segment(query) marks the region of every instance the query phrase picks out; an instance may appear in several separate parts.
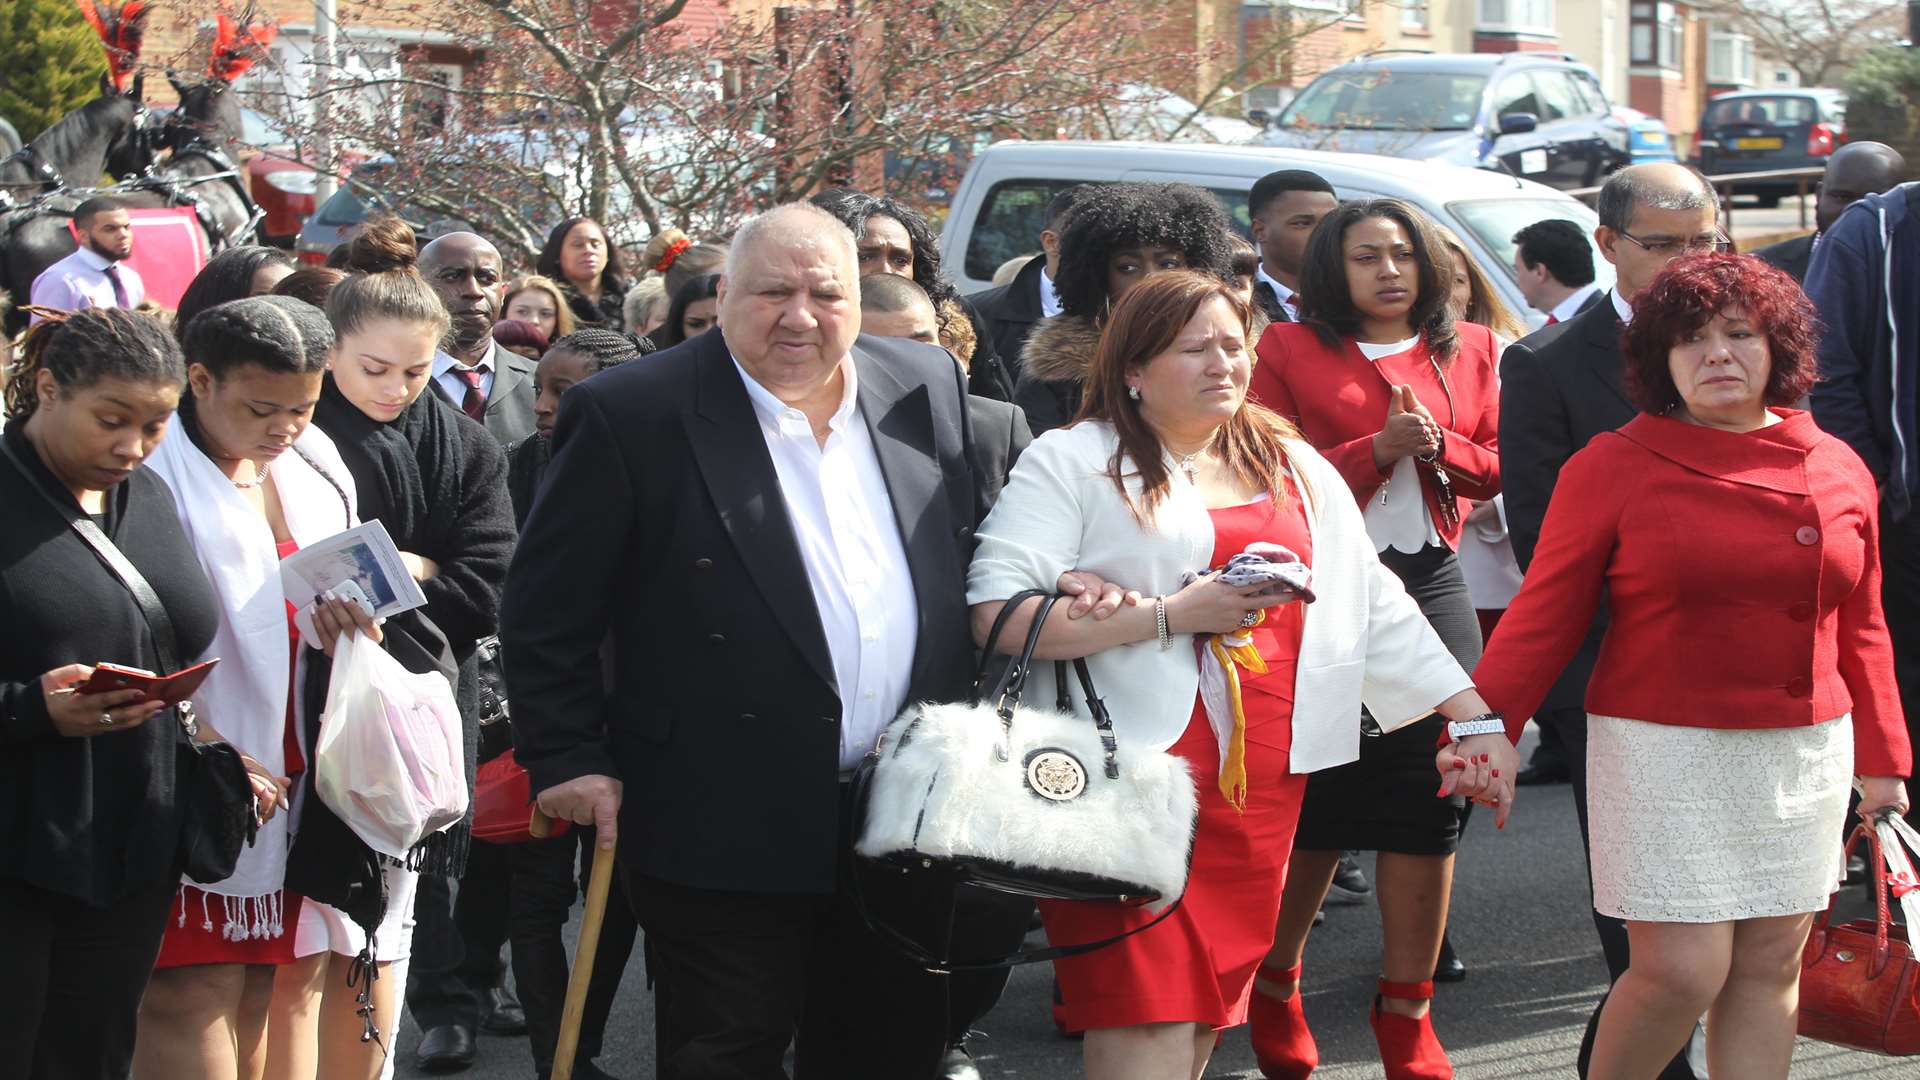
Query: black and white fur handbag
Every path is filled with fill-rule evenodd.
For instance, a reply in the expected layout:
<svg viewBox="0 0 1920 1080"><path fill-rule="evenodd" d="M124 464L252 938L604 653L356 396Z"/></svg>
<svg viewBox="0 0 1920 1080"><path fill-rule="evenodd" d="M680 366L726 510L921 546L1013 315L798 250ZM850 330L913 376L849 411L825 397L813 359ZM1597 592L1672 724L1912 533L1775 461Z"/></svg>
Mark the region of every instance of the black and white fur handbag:
<svg viewBox="0 0 1920 1080"><path fill-rule="evenodd" d="M1171 753L1121 746L1083 660L1070 663L1092 719L1071 712L1066 662L1056 662L1057 708L1022 704L1041 628L1058 596L1035 590L1010 598L991 630L971 701L912 705L889 726L862 767L863 811L854 851L867 858L923 868L942 867L961 882L1039 898L1112 901L1167 910L1184 892L1197 813L1195 784L1185 760ZM1021 653L983 696L988 667L1007 619L1020 604L1036 595L1043 598Z"/></svg>

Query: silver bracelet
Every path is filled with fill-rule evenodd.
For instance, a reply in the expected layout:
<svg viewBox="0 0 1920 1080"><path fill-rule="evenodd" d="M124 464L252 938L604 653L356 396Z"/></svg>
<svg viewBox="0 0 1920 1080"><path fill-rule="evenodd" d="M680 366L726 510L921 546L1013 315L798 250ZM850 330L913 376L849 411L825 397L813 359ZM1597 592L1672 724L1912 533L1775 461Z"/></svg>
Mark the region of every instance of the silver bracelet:
<svg viewBox="0 0 1920 1080"><path fill-rule="evenodd" d="M1173 646L1173 641L1169 626L1165 597L1159 596L1154 598L1156 631L1160 648L1164 651L1171 650Z"/></svg>

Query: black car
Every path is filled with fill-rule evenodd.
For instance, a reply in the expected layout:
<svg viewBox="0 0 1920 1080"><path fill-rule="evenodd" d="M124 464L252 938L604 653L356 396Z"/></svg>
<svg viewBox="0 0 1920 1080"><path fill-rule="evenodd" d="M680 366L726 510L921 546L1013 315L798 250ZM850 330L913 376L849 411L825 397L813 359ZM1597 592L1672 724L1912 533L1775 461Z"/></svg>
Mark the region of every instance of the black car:
<svg viewBox="0 0 1920 1080"><path fill-rule="evenodd" d="M1707 176L1804 168L1824 168L1832 152L1846 140L1844 92L1826 87L1727 93L1709 100L1698 128L1695 151L1700 168ZM1797 194L1798 182L1791 179L1735 184L1733 193L1758 195L1762 207L1776 206L1783 197Z"/></svg>
<svg viewBox="0 0 1920 1080"><path fill-rule="evenodd" d="M1329 70L1300 92L1274 121L1264 140L1269 145L1381 154L1505 171L1566 190L1597 185L1607 173L1630 162L1629 127L1615 116L1594 72L1565 53L1443 54L1385 52L1373 54Z"/></svg>

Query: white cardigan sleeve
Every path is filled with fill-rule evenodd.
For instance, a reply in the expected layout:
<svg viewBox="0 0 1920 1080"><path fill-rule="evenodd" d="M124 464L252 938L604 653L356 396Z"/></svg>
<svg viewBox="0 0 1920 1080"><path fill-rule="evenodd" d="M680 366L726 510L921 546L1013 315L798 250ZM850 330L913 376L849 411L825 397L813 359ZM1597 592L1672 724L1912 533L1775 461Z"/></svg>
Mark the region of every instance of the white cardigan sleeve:
<svg viewBox="0 0 1920 1080"><path fill-rule="evenodd" d="M1022 453L992 511L977 531L977 546L967 577L967 603L973 605L1004 600L1025 589L1052 589L1062 573L1079 565L1084 527L1080 474L1085 471L1069 443L1067 431L1046 433Z"/></svg>
<svg viewBox="0 0 1920 1080"><path fill-rule="evenodd" d="M1365 664L1361 690L1362 701L1383 731L1392 731L1429 715L1440 702L1473 686L1470 676L1460 667L1397 576L1380 561L1370 542L1359 544L1361 561L1367 575L1367 623ZM1339 517L1337 535L1365 538L1365 524L1353 499L1329 497L1322 500L1325 514ZM1322 491L1341 492L1330 485L1340 478L1328 464L1317 481Z"/></svg>

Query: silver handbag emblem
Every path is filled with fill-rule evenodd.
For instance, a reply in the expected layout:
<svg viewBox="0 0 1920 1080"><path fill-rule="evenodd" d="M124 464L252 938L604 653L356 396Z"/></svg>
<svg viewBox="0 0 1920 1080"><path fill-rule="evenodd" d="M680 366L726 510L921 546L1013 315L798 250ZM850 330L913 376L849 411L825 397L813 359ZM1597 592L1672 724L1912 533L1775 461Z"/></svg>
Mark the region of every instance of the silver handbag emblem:
<svg viewBox="0 0 1920 1080"><path fill-rule="evenodd" d="M1027 786L1035 794L1050 801L1063 802L1078 798L1087 788L1087 773L1084 767L1073 755L1059 749L1042 749L1029 754L1025 762Z"/></svg>

